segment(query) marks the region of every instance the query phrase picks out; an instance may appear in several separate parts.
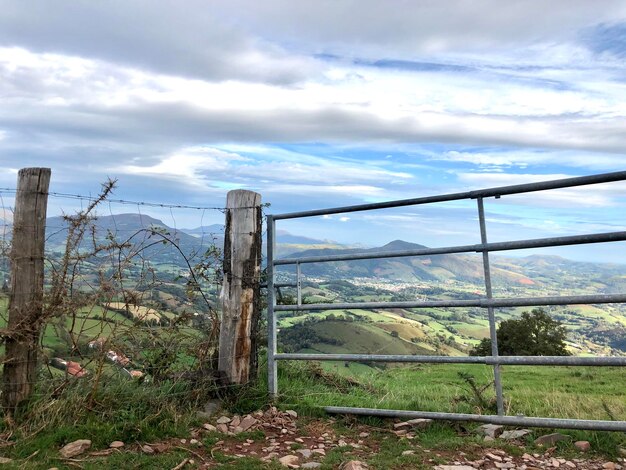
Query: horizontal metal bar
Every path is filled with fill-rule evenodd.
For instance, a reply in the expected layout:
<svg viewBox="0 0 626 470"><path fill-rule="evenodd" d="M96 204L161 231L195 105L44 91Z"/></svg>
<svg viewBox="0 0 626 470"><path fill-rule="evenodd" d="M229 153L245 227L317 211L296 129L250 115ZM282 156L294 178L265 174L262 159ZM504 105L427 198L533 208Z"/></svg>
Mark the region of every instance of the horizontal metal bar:
<svg viewBox="0 0 626 470"><path fill-rule="evenodd" d="M314 210L293 212L273 215L273 220L279 220L362 211L387 208L408 206L465 199L474 199L480 197L492 197L554 189L626 180L626 171L563 179L517 185L499 187L456 193L407 199L377 203L373 203Z"/></svg>
<svg viewBox="0 0 626 470"><path fill-rule="evenodd" d="M567 305L618 303L626 303L626 294L596 294L592 295L566 296L545 297L490 299L427 301L378 302L362 302L327 304L281 305L275 305L275 311L315 311L341 309L374 309L397 308L476 307L489 308L527 306Z"/></svg>
<svg viewBox="0 0 626 470"><path fill-rule="evenodd" d="M300 306L294 305L275 305L275 311L313 311L339 309L367 309L390 308L413 308L456 307L480 307L482 302L479 298L475 300L439 301L413 301L391 302L363 302L347 303L325 304L304 304Z"/></svg>
<svg viewBox="0 0 626 470"><path fill-rule="evenodd" d="M547 366L594 366L599 367L622 366L626 366L626 357L600 356L593 357L563 356L498 356L498 358L485 357L486 363L490 364L532 366L530 365Z"/></svg>
<svg viewBox="0 0 626 470"><path fill-rule="evenodd" d="M438 363L469 364L485 364L485 358L476 356L457 356L395 355L379 355L357 354L321 354L281 353L274 356L276 360L305 360L328 361L372 362L407 363Z"/></svg>
<svg viewBox="0 0 626 470"><path fill-rule="evenodd" d="M626 231L545 238L480 244L433 248L429 248L383 252L373 252L349 253L336 255L303 257L299 258L287 258L275 260L274 265L282 265L323 262L343 261L387 258L432 255L471 252L489 252L558 246L626 241Z"/></svg>
<svg viewBox="0 0 626 470"><path fill-rule="evenodd" d="M295 283L274 283L274 288L289 287L297 287L297 284ZM267 288L267 283L261 283L259 287L262 288Z"/></svg>
<svg viewBox="0 0 626 470"><path fill-rule="evenodd" d="M348 414L394 418L398 418L406 420L420 418L455 421L468 421L511 426L568 429L574 429L604 431L626 431L626 421L609 421L574 419L544 418L517 416L504 416L450 413L418 411L390 410L366 408L340 407L329 406L324 408L326 412L334 414Z"/></svg>
<svg viewBox="0 0 626 470"><path fill-rule="evenodd" d="M508 365L565 366L626 366L626 357L611 357L607 356L591 357L565 356L500 356L496 357L488 356L446 356L412 355L384 355L350 354L282 353L274 356L276 360L334 361L363 362L407 363L462 364Z"/></svg>

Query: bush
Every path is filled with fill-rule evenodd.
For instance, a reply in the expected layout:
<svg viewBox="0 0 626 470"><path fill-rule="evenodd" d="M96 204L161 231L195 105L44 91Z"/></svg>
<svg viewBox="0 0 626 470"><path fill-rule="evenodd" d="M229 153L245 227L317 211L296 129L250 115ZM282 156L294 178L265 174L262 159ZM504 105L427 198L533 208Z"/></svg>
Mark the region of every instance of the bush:
<svg viewBox="0 0 626 470"><path fill-rule="evenodd" d="M550 317L544 310L539 308L528 312L523 312L521 318L508 320L501 322L497 330L498 342L498 354L504 356L565 356L570 355L566 348L565 342L566 336L566 330L562 323ZM469 352L471 356L491 356L491 339L485 338Z"/></svg>

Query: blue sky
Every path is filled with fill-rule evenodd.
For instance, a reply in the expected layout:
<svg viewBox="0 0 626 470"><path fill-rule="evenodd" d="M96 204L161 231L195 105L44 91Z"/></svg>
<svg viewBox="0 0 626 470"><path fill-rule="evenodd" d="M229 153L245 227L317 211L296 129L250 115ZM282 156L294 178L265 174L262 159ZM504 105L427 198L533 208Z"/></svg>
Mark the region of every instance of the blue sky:
<svg viewBox="0 0 626 470"><path fill-rule="evenodd" d="M14 187L17 168L44 165L53 168L52 191L93 195L107 177L118 178L117 198L190 205L223 206L227 190L241 188L259 191L274 213L427 195L626 169L626 0L617 1L421 1L250 1L122 2L8 0L0 13L0 187ZM603 186L487 201L490 240L499 240L625 230L626 184L618 183ZM433 246L477 241L476 208L469 202L285 222L280 227L299 234L371 246L399 238ZM141 210L180 227L221 222L218 211ZM626 262L623 245L563 249L558 253L578 259ZM77 209L75 200L51 199L51 214ZM130 211L134 207L110 205L104 213ZM5 206L12 205L11 194L2 194Z"/></svg>

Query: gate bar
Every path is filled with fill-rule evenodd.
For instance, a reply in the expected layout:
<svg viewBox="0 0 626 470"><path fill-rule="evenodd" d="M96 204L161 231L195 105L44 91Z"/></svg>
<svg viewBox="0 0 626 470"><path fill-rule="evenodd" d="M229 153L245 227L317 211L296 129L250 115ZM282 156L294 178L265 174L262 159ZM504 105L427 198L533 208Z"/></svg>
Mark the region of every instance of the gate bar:
<svg viewBox="0 0 626 470"><path fill-rule="evenodd" d="M275 355L275 360L331 361L409 363L459 364L509 365L524 366L528 365L547 366L601 366L605 367L626 366L626 356L596 356L592 357L568 356L500 356L496 357L488 356L441 356L419 355L384 355L350 354L299 353L298 353L282 353Z"/></svg>
<svg viewBox="0 0 626 470"><path fill-rule="evenodd" d="M336 255L301 257L303 258L283 258L274 261L274 266L307 263L343 261L387 258L432 255L470 252L501 251L571 245L626 241L626 231L618 231L596 234L590 234L511 241L457 246L383 252L353 253Z"/></svg>
<svg viewBox="0 0 626 470"><path fill-rule="evenodd" d="M487 236L483 197L476 198L477 204L481 242L483 248L482 255L486 298L490 301L493 297L491 273L490 268L489 252L484 249L487 242ZM504 416L504 402L501 378L501 371L499 363L493 364L494 382L494 386L496 394L497 408L497 412L499 416ZM494 308L492 305L487 307L491 345L492 357L497 360L499 354L498 347L497 329Z"/></svg>
<svg viewBox="0 0 626 470"><path fill-rule="evenodd" d="M594 175L515 185L440 195L415 198L393 201L339 207L325 209L293 212L274 215L274 220L279 220L362 211L387 208L408 206L465 199L475 199L479 197L495 197L514 194L595 184L626 180L626 171Z"/></svg>
<svg viewBox="0 0 626 470"><path fill-rule="evenodd" d="M275 359L277 351L277 317L274 311L275 307L274 264L273 260L275 249L275 222L272 215L267 215L267 295L268 349L267 357L268 365L268 387L270 396L276 396L278 391L277 365Z"/></svg>
<svg viewBox="0 0 626 470"><path fill-rule="evenodd" d="M336 303L295 305L276 305L273 311L314 311L340 309L364 309L405 308L464 307L492 307L496 308L505 307L532 306L559 305L596 304L613 303L626 303L626 293L624 294L601 294L570 296L535 297L525 298L506 298L432 301L371 302Z"/></svg>
<svg viewBox="0 0 626 470"><path fill-rule="evenodd" d="M366 408L336 407L324 407L326 412L334 414L347 414L409 419L421 418L442 420L479 422L492 424L514 426L548 428L561 428L602 431L626 431L626 421L609 421L574 419L544 418L517 416L502 416L419 411L391 410Z"/></svg>

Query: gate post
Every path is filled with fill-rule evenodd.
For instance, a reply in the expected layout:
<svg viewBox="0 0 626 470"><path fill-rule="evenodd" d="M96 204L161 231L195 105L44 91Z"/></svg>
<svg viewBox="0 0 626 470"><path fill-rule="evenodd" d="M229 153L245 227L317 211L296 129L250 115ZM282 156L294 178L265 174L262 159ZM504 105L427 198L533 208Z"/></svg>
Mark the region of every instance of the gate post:
<svg viewBox="0 0 626 470"><path fill-rule="evenodd" d="M277 353L277 324L276 315L274 310L275 304L274 275L275 235L275 230L276 224L273 216L268 214L267 219L267 311L268 333L267 361L268 367L268 390L271 397L274 398L278 395L278 388L277 365L275 357Z"/></svg>
<svg viewBox="0 0 626 470"><path fill-rule="evenodd" d="M3 367L3 405L10 416L20 403L29 398L35 386L38 347L43 321L44 252L48 191L51 174L50 168L26 168L19 170L15 206L11 254L11 279L6 340L6 355Z"/></svg>
<svg viewBox="0 0 626 470"><path fill-rule="evenodd" d="M246 384L256 372L258 343L256 336L261 309L260 300L260 286L262 225L261 194L246 190L234 190L227 194L223 271L224 277L220 297L222 317L220 329L218 369L228 384Z"/></svg>

